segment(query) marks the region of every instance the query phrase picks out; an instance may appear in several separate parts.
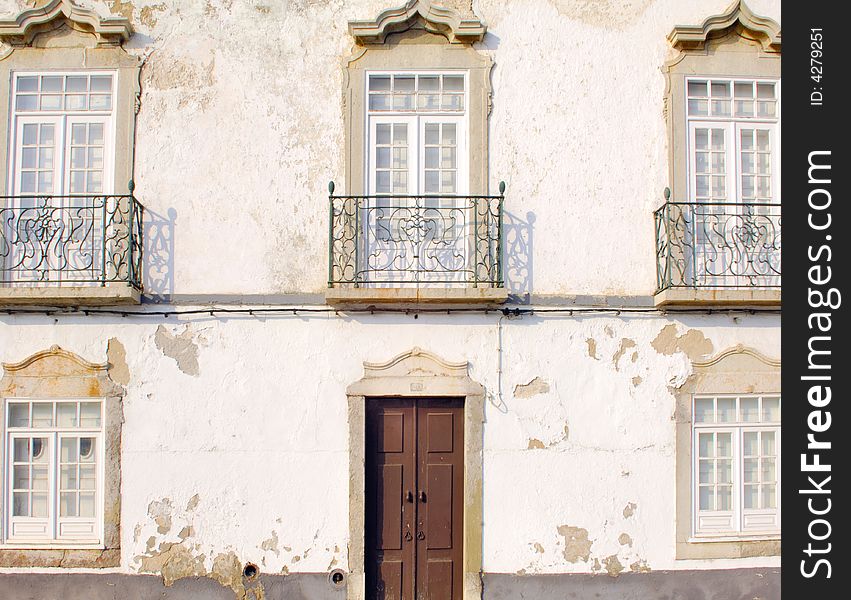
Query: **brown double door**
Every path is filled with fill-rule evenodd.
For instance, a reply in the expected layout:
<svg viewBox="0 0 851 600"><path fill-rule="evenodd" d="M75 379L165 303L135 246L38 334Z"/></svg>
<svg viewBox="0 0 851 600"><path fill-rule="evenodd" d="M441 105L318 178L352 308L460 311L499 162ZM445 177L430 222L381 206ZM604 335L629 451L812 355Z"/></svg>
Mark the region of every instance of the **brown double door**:
<svg viewBox="0 0 851 600"><path fill-rule="evenodd" d="M366 596L368 600L462 600L463 491L463 399L399 398L375 398L367 401L366 444Z"/></svg>

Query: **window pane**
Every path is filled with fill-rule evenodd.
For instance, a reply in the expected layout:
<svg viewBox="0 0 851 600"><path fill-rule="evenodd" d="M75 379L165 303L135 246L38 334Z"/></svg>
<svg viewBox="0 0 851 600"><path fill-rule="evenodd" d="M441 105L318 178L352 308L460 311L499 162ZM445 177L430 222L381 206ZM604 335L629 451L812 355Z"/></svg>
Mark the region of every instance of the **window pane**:
<svg viewBox="0 0 851 600"><path fill-rule="evenodd" d="M53 169L53 165L54 149L51 147L43 147L38 150L39 159L38 164L39 168L44 169Z"/></svg>
<svg viewBox="0 0 851 600"><path fill-rule="evenodd" d="M88 181L86 191L90 193L100 193L102 190L102 173L94 171L88 171Z"/></svg>
<svg viewBox="0 0 851 600"><path fill-rule="evenodd" d="M391 147L380 147L376 149L376 168L383 169L390 168Z"/></svg>
<svg viewBox="0 0 851 600"><path fill-rule="evenodd" d="M727 100L713 100L711 103L711 110L713 116L730 116L731 111L730 102Z"/></svg>
<svg viewBox="0 0 851 600"><path fill-rule="evenodd" d="M415 77L407 75L398 75L393 77L393 90L399 92L413 92L415 89Z"/></svg>
<svg viewBox="0 0 851 600"><path fill-rule="evenodd" d="M94 462L95 458L96 444L96 439L91 437L80 438L80 463L89 463Z"/></svg>
<svg viewBox="0 0 851 600"><path fill-rule="evenodd" d="M14 441L14 445L13 458L14 462L28 462L30 459L30 440L25 438L16 438Z"/></svg>
<svg viewBox="0 0 851 600"><path fill-rule="evenodd" d="M723 511L728 511L732 509L732 486L719 486L717 492L718 510Z"/></svg>
<svg viewBox="0 0 851 600"><path fill-rule="evenodd" d="M77 123L72 125L71 130L71 136L72 144L80 146L86 145L86 125Z"/></svg>
<svg viewBox="0 0 851 600"><path fill-rule="evenodd" d="M383 145L389 145L391 142L391 124L376 124L376 143Z"/></svg>
<svg viewBox="0 0 851 600"><path fill-rule="evenodd" d="M745 483L754 483L759 481L758 474L758 459L754 458L744 459L743 468L743 479Z"/></svg>
<svg viewBox="0 0 851 600"><path fill-rule="evenodd" d="M37 141L38 129L38 125L34 124L23 124L23 141L22 139L23 145L28 146L36 145Z"/></svg>
<svg viewBox="0 0 851 600"><path fill-rule="evenodd" d="M734 92L736 98L753 98L753 84L749 82L745 83L736 82L734 86Z"/></svg>
<svg viewBox="0 0 851 600"><path fill-rule="evenodd" d="M28 465L24 465L20 466L15 466L13 470L13 481L12 488L15 490L26 490L30 489L30 469Z"/></svg>
<svg viewBox="0 0 851 600"><path fill-rule="evenodd" d="M762 485L762 508L769 509L776 508L776 485L772 484L768 485Z"/></svg>
<svg viewBox="0 0 851 600"><path fill-rule="evenodd" d="M456 166L456 157L455 148L451 147L445 147L441 149L441 168L448 169L454 169Z"/></svg>
<svg viewBox="0 0 851 600"><path fill-rule="evenodd" d="M76 501L77 495L74 491L69 493L60 493L60 516L65 517L74 517L78 516L77 512Z"/></svg>
<svg viewBox="0 0 851 600"><path fill-rule="evenodd" d="M60 444L60 458L61 462L66 463L77 462L78 458L77 450L78 442L78 438L68 437L62 437Z"/></svg>
<svg viewBox="0 0 851 600"><path fill-rule="evenodd" d="M745 432L743 435L743 456L758 456L758 432Z"/></svg>
<svg viewBox="0 0 851 600"><path fill-rule="evenodd" d="M425 193L439 193L439 171L425 171Z"/></svg>
<svg viewBox="0 0 851 600"><path fill-rule="evenodd" d="M17 78L17 91L22 92L34 92L38 91L38 78L35 76L24 76Z"/></svg>
<svg viewBox="0 0 851 600"><path fill-rule="evenodd" d="M757 83L757 97L761 99L774 99L775 95L775 83Z"/></svg>
<svg viewBox="0 0 851 600"><path fill-rule="evenodd" d="M439 91L440 82L438 76L427 75L423 75L419 77L419 92L426 92Z"/></svg>
<svg viewBox="0 0 851 600"><path fill-rule="evenodd" d="M758 485L744 485L744 509L753 509L758 507Z"/></svg>
<svg viewBox="0 0 851 600"><path fill-rule="evenodd" d="M63 465L60 469L60 489L67 490L75 490L78 488L77 475L77 467L75 463L71 465Z"/></svg>
<svg viewBox="0 0 851 600"><path fill-rule="evenodd" d="M716 82L711 82L711 96L718 98L730 98L730 82Z"/></svg>
<svg viewBox="0 0 851 600"><path fill-rule="evenodd" d="M393 127L393 144L407 145L407 123L395 123Z"/></svg>
<svg viewBox="0 0 851 600"><path fill-rule="evenodd" d="M52 146L54 143L54 124L44 124L40 126L39 144L45 146Z"/></svg>
<svg viewBox="0 0 851 600"><path fill-rule="evenodd" d="M112 89L112 75L93 75L91 78L91 91L96 92L110 92Z"/></svg>
<svg viewBox="0 0 851 600"><path fill-rule="evenodd" d="M699 486L699 510L715 510L714 495L714 489L710 486Z"/></svg>
<svg viewBox="0 0 851 600"><path fill-rule="evenodd" d="M96 490L96 476L95 465L91 464L87 465L80 465L79 474L79 488L83 490Z"/></svg>
<svg viewBox="0 0 851 600"><path fill-rule="evenodd" d="M717 456L722 457L732 457L732 433L717 433Z"/></svg>
<svg viewBox="0 0 851 600"><path fill-rule="evenodd" d="M11 427L29 427L29 403L10 403L9 408L10 406L9 425Z"/></svg>
<svg viewBox="0 0 851 600"><path fill-rule="evenodd" d="M688 96L707 96L707 83L704 81L688 81Z"/></svg>
<svg viewBox="0 0 851 600"><path fill-rule="evenodd" d="M407 169L407 147L395 147L392 149L393 161L392 165L394 169Z"/></svg>
<svg viewBox="0 0 851 600"><path fill-rule="evenodd" d="M389 110L391 107L391 97L387 95L379 94L370 94L369 101L369 106L370 110Z"/></svg>
<svg viewBox="0 0 851 600"><path fill-rule="evenodd" d="M35 518L46 518L48 515L48 495L41 493L37 494L33 493L31 497L31 516Z"/></svg>
<svg viewBox="0 0 851 600"><path fill-rule="evenodd" d="M35 428L50 427L53 425L53 404L51 403L39 402L32 405L32 425Z"/></svg>
<svg viewBox="0 0 851 600"><path fill-rule="evenodd" d="M101 95L99 94L90 96L90 110L109 110L111 107L111 95Z"/></svg>
<svg viewBox="0 0 851 600"><path fill-rule="evenodd" d="M734 422L736 419L736 398L717 398L717 420L719 423Z"/></svg>
<svg viewBox="0 0 851 600"><path fill-rule="evenodd" d="M31 473L31 485L33 490L42 491L47 491L48 489L49 478L47 466L33 466Z"/></svg>
<svg viewBox="0 0 851 600"><path fill-rule="evenodd" d="M715 483L714 461L710 460L699 460L699 483L706 484Z"/></svg>
<svg viewBox="0 0 851 600"><path fill-rule="evenodd" d="M87 95L66 95L66 110L74 110L74 111L86 109L87 99Z"/></svg>
<svg viewBox="0 0 851 600"><path fill-rule="evenodd" d="M708 113L708 100L688 99L688 111L689 115L698 116L706 116Z"/></svg>
<svg viewBox="0 0 851 600"><path fill-rule="evenodd" d="M710 458L714 456L714 437L712 433L700 433L698 437L699 441L699 456L701 457Z"/></svg>
<svg viewBox="0 0 851 600"><path fill-rule="evenodd" d="M441 193L454 193L456 189L456 179L454 171L445 171L441 173Z"/></svg>
<svg viewBox="0 0 851 600"><path fill-rule="evenodd" d="M53 189L53 173L48 171L46 172L42 171L38 173L38 192L47 194L52 193ZM43 426L49 426L48 424Z"/></svg>
<svg viewBox="0 0 851 600"><path fill-rule="evenodd" d="M776 456L775 447L775 437L774 432L763 432L761 438L762 436L762 456Z"/></svg>
<svg viewBox="0 0 851 600"><path fill-rule="evenodd" d="M444 91L464 91L464 75L443 75L443 85Z"/></svg>
<svg viewBox="0 0 851 600"><path fill-rule="evenodd" d="M389 75L369 75L369 91L389 91L391 88L391 80Z"/></svg>
<svg viewBox="0 0 851 600"><path fill-rule="evenodd" d="M71 171L71 187L70 191L73 193L83 193L85 190L85 171Z"/></svg>
<svg viewBox="0 0 851 600"><path fill-rule="evenodd" d="M38 102L38 97L34 95L22 95L18 94L16 100L16 110L25 111L32 110L36 110Z"/></svg>
<svg viewBox="0 0 851 600"><path fill-rule="evenodd" d="M62 110L62 95L43 95L41 98L41 110Z"/></svg>
<svg viewBox="0 0 851 600"><path fill-rule="evenodd" d="M93 123L89 125L89 130L88 143L91 145L102 145L104 140L104 132L103 134L104 127L102 123Z"/></svg>
<svg viewBox="0 0 851 600"><path fill-rule="evenodd" d="M24 193L34 193L36 190L36 174L33 172L25 172L21 174L21 191Z"/></svg>
<svg viewBox="0 0 851 600"><path fill-rule="evenodd" d="M774 397L767 398L763 398L762 405L763 414L761 420L769 422L780 421L780 398Z"/></svg>
<svg viewBox="0 0 851 600"><path fill-rule="evenodd" d="M439 164L439 147L427 147L424 152L425 154L425 169L434 169L438 168Z"/></svg>
<svg viewBox="0 0 851 600"><path fill-rule="evenodd" d="M17 516L24 517L29 516L28 504L29 494L25 492L23 493L13 493L13 516Z"/></svg>
<svg viewBox="0 0 851 600"><path fill-rule="evenodd" d="M757 422L759 419L758 398L740 398L740 404L741 414L740 419L741 421L750 422ZM744 180L743 185L744 187Z"/></svg>
<svg viewBox="0 0 851 600"><path fill-rule="evenodd" d="M101 424L101 402L82 402L80 405L80 426L83 428L99 428Z"/></svg>
<svg viewBox="0 0 851 600"><path fill-rule="evenodd" d="M770 150L769 131L765 130L759 130L756 132L757 142L757 150L760 151L766 152Z"/></svg>
<svg viewBox="0 0 851 600"><path fill-rule="evenodd" d="M457 136L456 135L456 125L453 123L443 123L442 140L443 145L456 145Z"/></svg>
<svg viewBox="0 0 851 600"><path fill-rule="evenodd" d="M87 92L87 82L88 76L82 75L84 76L68 76L66 79L66 92Z"/></svg>
<svg viewBox="0 0 851 600"><path fill-rule="evenodd" d="M761 482L772 482L776 481L775 458L766 458L762 460L761 477Z"/></svg>
<svg viewBox="0 0 851 600"><path fill-rule="evenodd" d="M95 497L94 493L80 493L79 498L79 517L95 517Z"/></svg>
<svg viewBox="0 0 851 600"><path fill-rule="evenodd" d="M391 177L389 171L380 171L376 173L376 193L391 193Z"/></svg>
<svg viewBox="0 0 851 600"><path fill-rule="evenodd" d="M425 145L440 145L440 125L437 123L427 123L425 126Z"/></svg>
<svg viewBox="0 0 851 600"><path fill-rule="evenodd" d="M727 484L732 483L732 460L718 460L716 467L717 483Z"/></svg>

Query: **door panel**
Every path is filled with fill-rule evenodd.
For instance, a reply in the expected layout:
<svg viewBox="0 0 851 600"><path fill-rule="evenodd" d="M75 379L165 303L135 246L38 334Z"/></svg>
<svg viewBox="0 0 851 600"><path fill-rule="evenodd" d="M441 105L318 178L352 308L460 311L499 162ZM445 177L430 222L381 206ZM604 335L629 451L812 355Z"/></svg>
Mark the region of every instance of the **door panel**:
<svg viewBox="0 0 851 600"><path fill-rule="evenodd" d="M386 600L448 600L461 598L462 577L463 508L463 401L459 399L370 399L367 404L366 447L366 598Z"/></svg>

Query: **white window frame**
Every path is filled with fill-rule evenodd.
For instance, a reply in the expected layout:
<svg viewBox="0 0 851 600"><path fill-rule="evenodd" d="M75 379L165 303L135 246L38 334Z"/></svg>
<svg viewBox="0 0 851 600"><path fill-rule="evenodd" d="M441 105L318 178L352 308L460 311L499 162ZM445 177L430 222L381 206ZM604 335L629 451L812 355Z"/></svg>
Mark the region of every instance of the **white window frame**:
<svg viewBox="0 0 851 600"><path fill-rule="evenodd" d="M116 118L118 99L118 71L106 69L80 69L74 70L13 71L11 75L9 120L8 159L7 195L12 196L22 195L19 189L19 174L16 167L20 162L21 146L18 142L22 123L54 121L57 123L55 130L56 140L54 162L54 190L52 195L70 195L70 153L66 143L72 122L104 122L104 162L102 191L98 193L78 193L73 195L86 196L114 195L114 180L116 141ZM107 75L112 76L111 105L110 110L17 110L16 105L19 78L31 76L73 76L84 75L90 76ZM39 193L26 195L39 196Z"/></svg>
<svg viewBox="0 0 851 600"><path fill-rule="evenodd" d="M690 542L709 541L736 541L780 538L782 502L781 495L782 484L781 475L781 422L745 421L738 420L720 423L710 422L696 422L695 402L700 399L737 398L781 398L781 393L749 394L718 394L700 393L692 395L691 454L691 533ZM730 433L732 442L732 495L730 511L710 510L701 511L699 507L699 433ZM776 479L775 496L776 506L772 509L745 509L743 497L744 486L743 469L744 462L743 447L743 437L745 432L773 432L775 436L775 473ZM712 517L714 513L720 518L728 518L732 526L728 528L706 529L702 531L699 525L702 516ZM749 527L747 523L748 517L772 519L777 527Z"/></svg>
<svg viewBox="0 0 851 600"><path fill-rule="evenodd" d="M2 467L2 521L0 532L0 549L104 549L105 493L105 406L107 399L103 397L70 397L66 398L13 397L4 399L5 409L2 417L3 431L4 461ZM27 438L44 437L49 439L50 458L48 476L48 500L49 510L46 522L49 535L44 537L15 538L10 535L13 520L24 520L31 517L13 517L12 512L13 503L12 486L14 454L13 439L18 438ZM58 483L60 468L60 447L59 440L63 437L95 437L96 469L95 509L93 518L59 517L59 494ZM100 428L73 428L56 426L54 408L54 427L10 427L11 404L30 402L56 404L64 402L98 402L100 406ZM60 536L61 521L73 522L73 518L81 522L93 521L95 535L86 537Z"/></svg>
<svg viewBox="0 0 851 600"><path fill-rule="evenodd" d="M687 192L688 202L699 202L696 198L696 176L694 162L694 129L698 127L725 128L726 204L743 204L741 192L740 129L747 129L750 124L754 129L763 128L770 130L772 143L771 154L771 204L779 204L781 200L781 183L780 172L782 145L781 140L781 114L782 110L781 83L780 78L764 78L740 76L736 77L698 76L686 76L683 87L682 108L686 126L686 148ZM695 81L718 82L728 82L733 95L735 82L770 83L775 84L776 114L775 118L757 117L715 116L690 116L688 109L688 84ZM735 166L735 172L731 172L730 166Z"/></svg>

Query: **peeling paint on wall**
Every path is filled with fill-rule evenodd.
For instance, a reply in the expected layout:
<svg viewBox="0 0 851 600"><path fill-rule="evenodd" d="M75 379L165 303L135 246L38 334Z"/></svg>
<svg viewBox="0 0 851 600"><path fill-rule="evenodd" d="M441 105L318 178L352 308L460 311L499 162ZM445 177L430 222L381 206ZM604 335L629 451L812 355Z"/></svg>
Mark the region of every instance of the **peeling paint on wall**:
<svg viewBox="0 0 851 600"><path fill-rule="evenodd" d="M514 398L529 398L536 395L548 393L550 391L550 387L548 383L539 377L536 377L526 384L519 384L515 386L514 393Z"/></svg>
<svg viewBox="0 0 851 600"><path fill-rule="evenodd" d="M166 356L175 360L179 369L184 373L197 377L200 373L198 359L199 349L193 338L193 333L188 325L178 336L172 333L162 325L159 325L154 336L156 347Z"/></svg>
<svg viewBox="0 0 851 600"><path fill-rule="evenodd" d="M697 360L712 353L713 347L711 340L707 339L701 331L694 329L688 330L684 335L677 336L677 324L669 324L662 329L655 339L651 342L651 346L659 353L665 355L671 355L677 352L683 352L692 360Z"/></svg>
<svg viewBox="0 0 851 600"><path fill-rule="evenodd" d="M624 508L622 512L624 518L629 518L634 515L638 505L633 502L629 502Z"/></svg>
<svg viewBox="0 0 851 600"><path fill-rule="evenodd" d="M635 347L636 344L634 340L626 338L622 338L619 349L615 353L612 358L612 362L617 372L619 369L619 361L629 348Z"/></svg>
<svg viewBox="0 0 851 600"><path fill-rule="evenodd" d="M558 534L564 537L564 546L563 553L565 560L571 563L575 563L581 560L587 562L589 559L592 542L588 537L588 531L585 529L568 525L562 525L557 528Z"/></svg>
<svg viewBox="0 0 851 600"><path fill-rule="evenodd" d="M560 14L569 18L580 21L591 26L608 29L615 28L625 28L641 17L654 0L551 0Z"/></svg>
<svg viewBox="0 0 851 600"><path fill-rule="evenodd" d="M627 545L631 547L632 547L633 543L631 536L630 536L626 533L621 533L618 539L619 544L623 545Z"/></svg>
<svg viewBox="0 0 851 600"><path fill-rule="evenodd" d="M630 570L634 572L643 573L647 573L652 571L650 567L645 560L641 559L634 562L630 564Z"/></svg>
<svg viewBox="0 0 851 600"><path fill-rule="evenodd" d="M594 359L598 359L597 354L597 346L595 338L586 338L586 342L588 350L588 356Z"/></svg>
<svg viewBox="0 0 851 600"><path fill-rule="evenodd" d="M158 501L151 501L148 507L148 515L153 518L157 526L157 532L160 534L166 534L171 531L172 523L172 517L173 505L170 499L164 498Z"/></svg>
<svg viewBox="0 0 851 600"><path fill-rule="evenodd" d="M545 446L542 441L534 438L529 439L527 449L544 449Z"/></svg>
<svg viewBox="0 0 851 600"><path fill-rule="evenodd" d="M624 569L623 565L619 561L617 554L615 554L604 558L603 563L607 572L610 576L616 576L620 574Z"/></svg>
<svg viewBox="0 0 851 600"><path fill-rule="evenodd" d="M130 378L130 374L126 359L126 351L122 343L116 338L109 338L107 348L107 360L109 364L108 372L111 379L118 384L125 386L129 384Z"/></svg>

